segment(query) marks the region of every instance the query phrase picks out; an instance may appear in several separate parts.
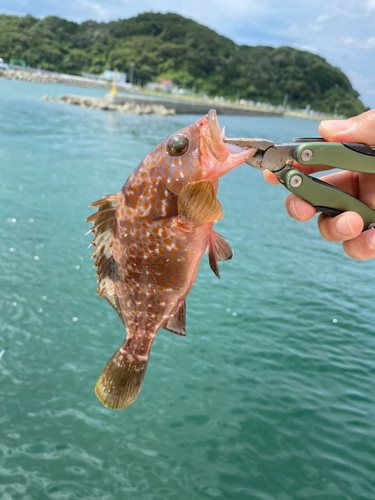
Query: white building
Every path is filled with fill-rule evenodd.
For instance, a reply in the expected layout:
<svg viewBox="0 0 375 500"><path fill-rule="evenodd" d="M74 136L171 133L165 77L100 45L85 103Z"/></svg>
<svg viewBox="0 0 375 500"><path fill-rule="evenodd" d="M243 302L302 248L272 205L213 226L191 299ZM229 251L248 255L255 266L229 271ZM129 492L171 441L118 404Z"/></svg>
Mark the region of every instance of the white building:
<svg viewBox="0 0 375 500"><path fill-rule="evenodd" d="M1 71L9 69L9 68L8 64L4 63L4 61L1 57L0 60L0 71Z"/></svg>

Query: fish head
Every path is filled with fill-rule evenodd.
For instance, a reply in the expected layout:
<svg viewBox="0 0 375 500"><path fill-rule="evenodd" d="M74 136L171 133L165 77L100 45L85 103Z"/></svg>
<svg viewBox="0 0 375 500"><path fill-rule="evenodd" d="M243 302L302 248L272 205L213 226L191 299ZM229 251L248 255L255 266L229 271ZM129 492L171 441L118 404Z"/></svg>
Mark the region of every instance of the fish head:
<svg viewBox="0 0 375 500"><path fill-rule="evenodd" d="M155 148L154 153L161 157L158 163L164 174L164 180L168 183L168 188L177 193L185 184L202 180L209 180L214 181L232 169L243 163L255 154L256 148L245 149L224 142L225 130L220 128L215 109L211 111L193 124L173 134Z"/></svg>

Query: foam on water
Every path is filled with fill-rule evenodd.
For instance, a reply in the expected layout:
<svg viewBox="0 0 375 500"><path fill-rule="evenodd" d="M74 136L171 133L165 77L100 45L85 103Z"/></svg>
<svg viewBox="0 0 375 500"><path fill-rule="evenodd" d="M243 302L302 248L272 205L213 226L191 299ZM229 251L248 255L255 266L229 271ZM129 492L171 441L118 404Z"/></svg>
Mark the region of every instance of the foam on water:
<svg viewBox="0 0 375 500"><path fill-rule="evenodd" d="M322 241L314 222L303 225L289 219L284 210L285 189L266 185L261 174L243 165L221 180L218 196L225 212L216 229L230 241L235 253L233 260L221 264L221 281L212 274L205 257L187 304L187 338L160 331L154 345L144 385L136 402L124 411L114 412L102 407L93 390L100 371L124 339L124 330L117 316L105 301L95 296L96 285L85 219L91 212L86 205L104 195L117 192L140 160L164 137L198 118L190 116L162 117L121 115L42 101L42 96L69 93L100 95L104 92L0 80L0 255L1 259L0 350L6 349L0 360L0 496L1 500L135 498L140 500L224 498L234 500L247 498L263 500L328 499L374 499L375 493L375 409L374 262L354 262L344 255L339 245ZM230 135L267 137L281 143L297 136L317 136L317 122L288 118L218 117Z"/></svg>

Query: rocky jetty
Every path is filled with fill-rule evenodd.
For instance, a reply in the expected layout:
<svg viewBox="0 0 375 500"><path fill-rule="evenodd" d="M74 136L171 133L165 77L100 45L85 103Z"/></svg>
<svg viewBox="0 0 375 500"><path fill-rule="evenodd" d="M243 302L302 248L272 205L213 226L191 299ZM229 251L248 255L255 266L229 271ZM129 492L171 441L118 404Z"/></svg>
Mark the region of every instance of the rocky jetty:
<svg viewBox="0 0 375 500"><path fill-rule="evenodd" d="M77 105L86 108L108 110L117 111L121 113L136 114L140 115L143 114L156 114L164 116L169 115L175 115L175 109L168 109L164 106L159 104L154 104L136 103L129 101L119 104L114 103L112 96L107 96L103 98L98 98L73 95L63 95L58 98L51 96L44 96L43 100L54 102L60 101L66 104Z"/></svg>
<svg viewBox="0 0 375 500"><path fill-rule="evenodd" d="M89 88L110 89L113 84L103 80L95 80L78 76L54 73L39 73L36 71L7 70L3 71L0 71L0 77L12 80L18 80L37 83L60 84L75 86L80 86ZM126 90L126 87L118 83L116 87L120 90Z"/></svg>

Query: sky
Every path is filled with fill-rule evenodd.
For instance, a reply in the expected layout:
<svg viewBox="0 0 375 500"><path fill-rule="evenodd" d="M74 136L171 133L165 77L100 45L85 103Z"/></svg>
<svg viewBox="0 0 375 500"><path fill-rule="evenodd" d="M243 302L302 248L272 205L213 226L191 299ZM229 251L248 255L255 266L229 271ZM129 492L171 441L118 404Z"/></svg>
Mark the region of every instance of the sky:
<svg viewBox="0 0 375 500"><path fill-rule="evenodd" d="M0 12L22 16L28 14L41 18L50 15L54 15L77 22L81 22L90 19L103 22L132 17L144 12L174 12L190 18L210 28L240 44L278 47L285 45L315 53L323 57L331 64L338 67L347 75L366 106L375 109L375 0L234 0L230 1L220 0L168 0L67 0L1 0Z"/></svg>

